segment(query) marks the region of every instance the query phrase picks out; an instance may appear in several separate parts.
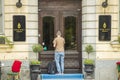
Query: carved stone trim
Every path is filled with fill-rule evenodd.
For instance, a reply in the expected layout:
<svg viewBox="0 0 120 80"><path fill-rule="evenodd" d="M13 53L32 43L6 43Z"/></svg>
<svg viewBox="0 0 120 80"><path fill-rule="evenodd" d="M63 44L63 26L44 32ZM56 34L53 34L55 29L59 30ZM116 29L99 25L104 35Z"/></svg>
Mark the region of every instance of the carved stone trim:
<svg viewBox="0 0 120 80"><path fill-rule="evenodd" d="M115 51L120 51L120 43L116 40L115 40L110 43L112 47L114 50Z"/></svg>

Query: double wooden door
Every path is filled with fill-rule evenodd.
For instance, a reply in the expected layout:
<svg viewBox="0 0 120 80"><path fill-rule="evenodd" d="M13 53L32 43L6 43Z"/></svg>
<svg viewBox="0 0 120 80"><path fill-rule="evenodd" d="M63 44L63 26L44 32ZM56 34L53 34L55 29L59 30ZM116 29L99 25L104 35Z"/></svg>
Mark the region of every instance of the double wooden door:
<svg viewBox="0 0 120 80"><path fill-rule="evenodd" d="M59 29L62 33L62 35L65 39L65 73L71 73L82 72L82 62L81 45L81 34L82 36L81 27L81 13L80 9L73 9L74 7L72 9L68 7L71 5L67 6L66 7L68 8L62 7L62 9L61 10L62 3L58 6L54 5L53 4L54 8L50 8L52 7L47 4L51 4L52 2L51 3L47 3L47 1L43 1L39 0L39 18L39 36L39 43L44 44L47 48L47 50L40 53L39 56L39 60L43 61L42 62L41 67L43 73L46 73L47 69L47 66L48 62L54 60L54 55L53 40L55 36L56 38L56 33ZM60 2L56 0L55 2L58 3ZM64 2L67 4L70 4L66 2ZM79 2L79 0L75 0L77 1ZM74 0L70 0L73 1L75 1ZM76 2L73 3L76 4Z"/></svg>

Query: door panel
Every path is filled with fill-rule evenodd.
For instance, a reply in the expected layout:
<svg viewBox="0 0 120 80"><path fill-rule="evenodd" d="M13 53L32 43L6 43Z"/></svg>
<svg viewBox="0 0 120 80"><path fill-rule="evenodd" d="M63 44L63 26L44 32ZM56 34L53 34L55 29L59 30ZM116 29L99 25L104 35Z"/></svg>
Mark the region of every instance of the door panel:
<svg viewBox="0 0 120 80"><path fill-rule="evenodd" d="M51 14L47 12L43 14L42 15L42 23L41 28L42 26L42 30L41 34L44 36L40 37L40 38L42 42L44 42L48 49L47 51L43 51L39 56L39 60L43 61L41 66L43 74L45 72L46 74L47 66L48 62L54 60L54 50L52 42L54 38L56 35L57 30L61 30L62 31L62 35L65 39L65 73L70 73L70 72L74 73L76 72L80 72L80 70L79 55L78 48L79 44L77 39L78 39L77 37L79 33L77 22L78 22L78 12L71 11L65 12L67 11L53 11L57 14Z"/></svg>

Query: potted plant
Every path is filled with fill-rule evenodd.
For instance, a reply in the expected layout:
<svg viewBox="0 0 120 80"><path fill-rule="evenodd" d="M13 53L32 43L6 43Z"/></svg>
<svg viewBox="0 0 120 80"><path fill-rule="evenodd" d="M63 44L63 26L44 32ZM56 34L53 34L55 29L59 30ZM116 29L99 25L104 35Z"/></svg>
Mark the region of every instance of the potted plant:
<svg viewBox="0 0 120 80"><path fill-rule="evenodd" d="M11 51L13 47L14 46L12 41L7 38L9 37L4 36L0 36L0 51L2 51L11 52Z"/></svg>
<svg viewBox="0 0 120 80"><path fill-rule="evenodd" d="M40 44L34 44L32 47L33 52L36 53L36 60L39 52L40 53L42 50L43 52L43 46Z"/></svg>
<svg viewBox="0 0 120 80"><path fill-rule="evenodd" d="M117 38L118 43L120 44L120 33Z"/></svg>
<svg viewBox="0 0 120 80"><path fill-rule="evenodd" d="M30 63L32 65L42 64L41 63L41 61L35 60L31 60Z"/></svg>
<svg viewBox="0 0 120 80"><path fill-rule="evenodd" d="M2 47L8 46L9 48L13 48L13 42L9 40L6 36L0 36L0 44ZM3 46L3 45L4 45L5 46Z"/></svg>
<svg viewBox="0 0 120 80"><path fill-rule="evenodd" d="M31 80L37 80L38 74L42 73L41 72L40 66L41 62L42 61L35 60L31 60L30 63L30 74Z"/></svg>
<svg viewBox="0 0 120 80"><path fill-rule="evenodd" d="M89 54L93 52L94 51L93 46L89 44L89 46L88 44L85 48L85 52L88 54L88 58L84 60L84 66L85 66L84 70L86 73L87 74L92 74L94 71L94 60L90 59L89 58Z"/></svg>
<svg viewBox="0 0 120 80"><path fill-rule="evenodd" d="M93 65L94 64L94 60L90 59L85 59L84 62L85 65L91 65L92 64Z"/></svg>
<svg viewBox="0 0 120 80"><path fill-rule="evenodd" d="M37 59L38 53L41 53L39 52L43 51L43 46L40 44L35 44L32 46L32 50L35 54L36 52L36 59L35 60L31 60L30 63L30 70L31 80L37 80L38 74L41 72L40 67L41 61L38 61L38 57ZM35 73L35 74L34 75L34 73Z"/></svg>
<svg viewBox="0 0 120 80"><path fill-rule="evenodd" d="M42 50L43 52L43 46L40 44L35 44L32 46L32 50L35 54L36 52L36 59L35 60L31 60L30 63L32 65L37 65L41 63L42 62L38 61L38 56L37 58L39 52L40 53Z"/></svg>
<svg viewBox="0 0 120 80"><path fill-rule="evenodd" d="M30 63L30 70L39 70L40 68L41 61L35 60L31 60Z"/></svg>

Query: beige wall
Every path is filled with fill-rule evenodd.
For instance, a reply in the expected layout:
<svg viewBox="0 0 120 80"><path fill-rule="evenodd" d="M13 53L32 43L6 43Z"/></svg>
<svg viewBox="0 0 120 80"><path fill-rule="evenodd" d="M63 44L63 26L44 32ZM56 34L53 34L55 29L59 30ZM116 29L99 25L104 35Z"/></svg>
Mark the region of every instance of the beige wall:
<svg viewBox="0 0 120 80"><path fill-rule="evenodd" d="M108 7L106 8L104 8L101 6L102 2L106 1L104 0L97 0L96 3L96 16L97 20L96 25L97 30L96 28L96 33L98 33L98 19L99 15L111 15L111 37L111 41L104 41L99 41L98 38L99 37L97 34L96 39L97 37L96 41L97 45L96 43L96 55L97 53L96 58L99 59L118 59L120 58L120 54L119 51L117 51L115 52L110 43L112 43L110 42L114 40L118 38L117 37L119 33L119 5L118 7L119 3L119 0L113 0L115 1L111 0L108 0Z"/></svg>
<svg viewBox="0 0 120 80"><path fill-rule="evenodd" d="M15 3L19 1L17 0L3 0L4 6L4 28L5 32L4 30L5 34L4 32L5 36L6 36L11 40L13 40L13 15L25 15L26 17L26 41L22 42L14 42L14 46L8 53L8 50L6 49L0 50L1 51L0 58L1 60L14 59L25 59L34 58L34 56L32 55L35 55L31 53L33 53L31 47L33 43L37 43L38 41L38 0L21 0L21 1L23 5L21 8L17 8L15 5L17 4Z"/></svg>
<svg viewBox="0 0 120 80"><path fill-rule="evenodd" d="M120 58L120 54L119 51L120 51L119 49L115 51L113 47L111 46L111 42L114 40L116 40L119 33L119 5L118 7L119 3L119 0L113 0L115 1L108 0L108 6L107 8L103 8L102 6L102 2L106 1L104 0L83 0L82 3L82 23L83 35L82 40L83 38L83 58L86 58L86 52L85 54L84 49L86 44L91 44L93 45L95 49L96 59L116 59ZM99 34L98 30L99 26L98 25L99 19L99 15L111 15L112 18L111 23L111 41L99 41L98 38L99 37L98 32ZM92 56L90 57L93 57L94 53L90 55Z"/></svg>
<svg viewBox="0 0 120 80"><path fill-rule="evenodd" d="M82 49L83 57L83 61L85 57L86 59L87 57L87 55L85 51L84 50L86 49L84 49L87 44L90 44L94 46L95 52L90 55L90 59L91 58L95 59L95 80L116 80L117 76L116 71L116 61L119 61L120 59L120 48L115 49L115 48L112 47L111 42L114 40L116 40L119 33L119 0L108 0L108 6L107 8L103 8L102 6L102 2L106 1L104 0L82 0L82 27L83 31L82 40L83 46L82 44L83 51ZM98 32L99 34L98 30L99 26L98 25L99 19L99 15L111 15L112 18L111 23L111 41L99 41L98 38L99 37Z"/></svg>
<svg viewBox="0 0 120 80"><path fill-rule="evenodd" d="M95 50L96 46L96 9L95 4L96 6L96 1L94 0L83 0L82 3L82 40L83 46L82 44L83 54L83 58L87 58L87 56L86 52L83 51L86 49L84 49L87 44L91 44L94 48ZM95 58L95 52L91 54L90 53L90 58L96 59Z"/></svg>

